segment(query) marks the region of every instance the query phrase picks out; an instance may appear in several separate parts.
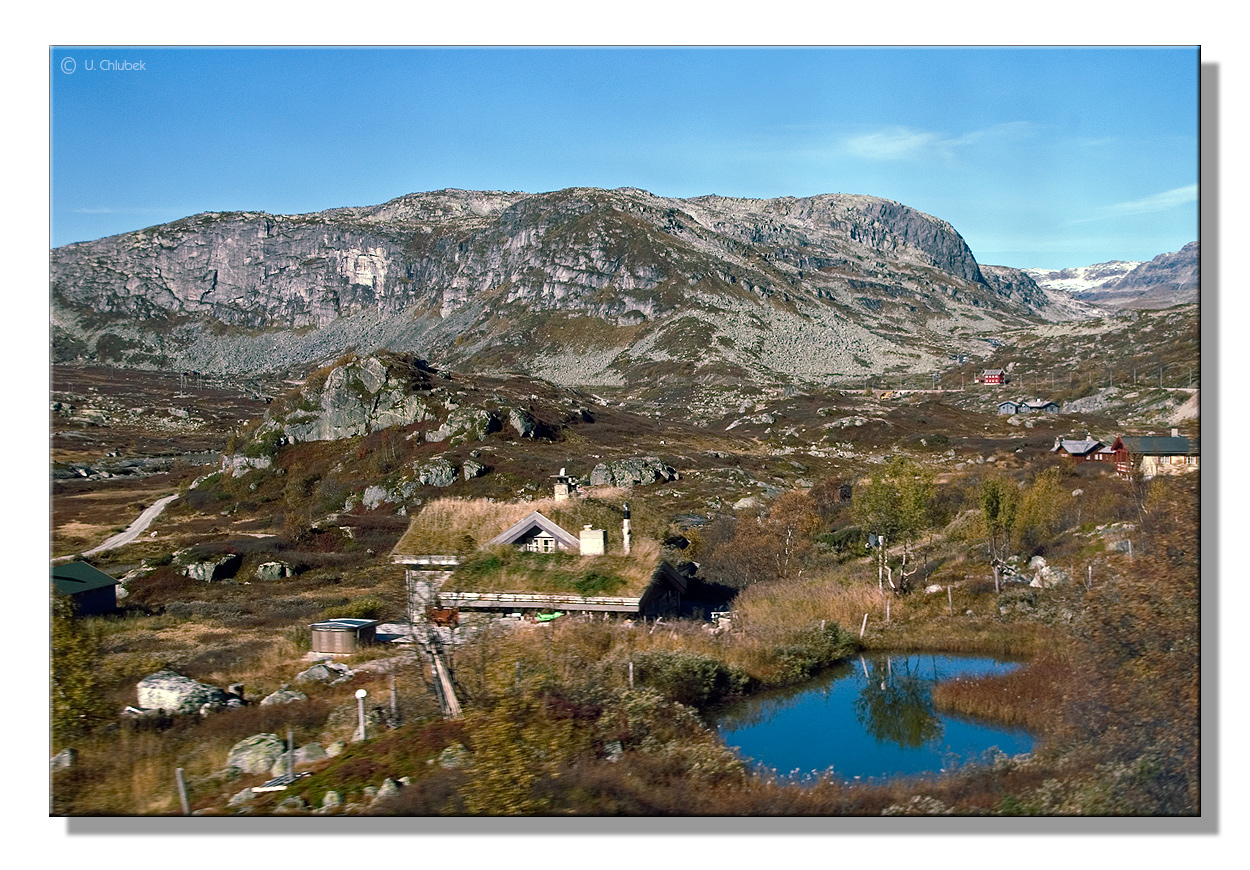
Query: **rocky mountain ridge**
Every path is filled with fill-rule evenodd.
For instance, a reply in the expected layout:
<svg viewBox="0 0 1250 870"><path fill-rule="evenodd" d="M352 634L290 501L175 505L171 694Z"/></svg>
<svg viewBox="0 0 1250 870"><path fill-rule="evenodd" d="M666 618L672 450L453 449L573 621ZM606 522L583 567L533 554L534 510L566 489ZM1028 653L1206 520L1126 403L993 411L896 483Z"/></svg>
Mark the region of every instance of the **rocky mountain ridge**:
<svg viewBox="0 0 1250 870"><path fill-rule="evenodd" d="M136 232L57 248L50 257L54 359L224 372L268 371L323 363L347 350L415 352L439 365L460 365L484 371L526 371L560 383L618 385L641 378L660 382L674 375L707 383L741 380L815 382L894 370L924 371L977 334L1030 320L1070 318L1026 273L1006 267L982 267L950 224L890 200L843 194L761 200L709 196L673 200L635 189L577 188L541 194L448 190L404 196L383 204L291 216L250 213L202 214Z"/></svg>
<svg viewBox="0 0 1250 870"><path fill-rule="evenodd" d="M1078 301L1109 309L1159 309L1198 301L1199 285L1199 242L1187 243L1180 251L1161 254L1148 261L1114 261L1082 267L1059 270L1023 269L1044 290L1068 294Z"/></svg>

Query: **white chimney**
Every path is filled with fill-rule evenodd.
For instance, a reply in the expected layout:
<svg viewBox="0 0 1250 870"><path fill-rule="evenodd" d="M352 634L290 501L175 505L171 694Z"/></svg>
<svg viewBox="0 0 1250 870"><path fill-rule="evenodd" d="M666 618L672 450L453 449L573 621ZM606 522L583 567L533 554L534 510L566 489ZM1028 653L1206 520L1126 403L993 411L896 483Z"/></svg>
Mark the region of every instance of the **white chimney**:
<svg viewBox="0 0 1250 870"><path fill-rule="evenodd" d="M626 555L630 554L631 542L631 529L629 505L627 501L623 506L623 548Z"/></svg>
<svg viewBox="0 0 1250 870"><path fill-rule="evenodd" d="M1178 428L1171 428L1171 437L1175 438L1179 437L1179 432Z"/></svg>

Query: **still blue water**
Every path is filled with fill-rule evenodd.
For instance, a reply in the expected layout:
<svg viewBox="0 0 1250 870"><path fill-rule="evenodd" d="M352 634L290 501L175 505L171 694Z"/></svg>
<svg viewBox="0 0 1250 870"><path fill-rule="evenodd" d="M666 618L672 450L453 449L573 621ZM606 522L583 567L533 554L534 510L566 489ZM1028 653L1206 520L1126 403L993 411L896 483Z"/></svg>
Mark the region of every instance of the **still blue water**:
<svg viewBox="0 0 1250 870"><path fill-rule="evenodd" d="M1009 755L1033 751L1033 737L1026 731L957 717L933 710L931 687L939 680L1004 673L1021 665L991 658L924 654L901 654L856 658L793 690L751 698L720 713L715 724L723 739L756 767L771 769L784 776L801 776L828 770L848 781L941 772L961 763L981 760L992 746Z"/></svg>

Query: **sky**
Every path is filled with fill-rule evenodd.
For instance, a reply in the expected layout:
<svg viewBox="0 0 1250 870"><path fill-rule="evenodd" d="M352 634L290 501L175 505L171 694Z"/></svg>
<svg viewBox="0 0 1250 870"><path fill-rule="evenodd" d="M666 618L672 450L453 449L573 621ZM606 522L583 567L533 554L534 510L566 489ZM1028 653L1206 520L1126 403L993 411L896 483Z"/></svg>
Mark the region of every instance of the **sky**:
<svg viewBox="0 0 1250 870"><path fill-rule="evenodd" d="M1198 52L1196 48L1012 49L741 48L186 49L53 47L50 51L51 245L56 246L138 229L205 211L250 210L289 214L379 203L411 192L452 188L541 192L576 186L638 187L670 198L714 194L760 198L854 192L896 200L952 223L981 263L1050 268L1152 258L1198 238Z"/></svg>

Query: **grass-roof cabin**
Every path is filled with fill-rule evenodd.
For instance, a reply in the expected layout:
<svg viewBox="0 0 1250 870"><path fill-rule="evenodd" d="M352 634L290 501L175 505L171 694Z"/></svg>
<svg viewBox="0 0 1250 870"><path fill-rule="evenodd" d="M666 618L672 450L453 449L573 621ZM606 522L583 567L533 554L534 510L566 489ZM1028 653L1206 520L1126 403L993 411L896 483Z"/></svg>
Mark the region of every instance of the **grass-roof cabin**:
<svg viewBox="0 0 1250 870"><path fill-rule="evenodd" d="M113 612L117 607L116 588L121 582L85 562L77 561L51 567L51 583L54 594L69 597L76 615L93 615Z"/></svg>
<svg viewBox="0 0 1250 870"><path fill-rule="evenodd" d="M631 522L634 528L629 553L624 552L623 520L626 491L596 497L511 503L446 498L433 501L410 520L410 526L392 551L392 561L406 566L410 590L417 589L413 603L465 609L519 612L537 610L594 611L649 615L677 612L688 589L688 578L660 558L660 544L646 532L655 521L635 505Z"/></svg>

